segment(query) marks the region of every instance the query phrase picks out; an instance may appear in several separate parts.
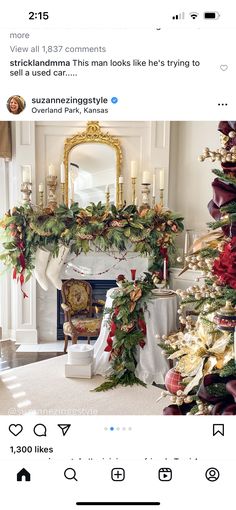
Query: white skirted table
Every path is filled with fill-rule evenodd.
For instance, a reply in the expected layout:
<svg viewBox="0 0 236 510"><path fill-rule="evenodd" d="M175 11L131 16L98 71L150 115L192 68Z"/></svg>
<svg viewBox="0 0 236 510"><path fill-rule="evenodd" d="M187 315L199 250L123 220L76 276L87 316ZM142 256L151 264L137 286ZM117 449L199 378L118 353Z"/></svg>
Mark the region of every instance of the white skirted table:
<svg viewBox="0 0 236 510"><path fill-rule="evenodd" d="M157 335L161 337L177 330L177 309L178 303L176 294L172 294L164 297L153 297L148 301L146 310L144 315L147 329L147 335L145 341L145 347L137 347L137 365L135 373L137 377L147 384L158 383L163 384L165 375L169 368L168 362L162 353L158 343ZM105 352L104 350L107 344L107 339L109 332L109 326L107 323L107 317L105 316L102 322L100 334L94 346L94 366L93 373L105 376L109 375L111 369L111 365L109 360L110 352ZM110 289L107 293L105 308L110 308L112 304L112 298L111 296L115 289Z"/></svg>

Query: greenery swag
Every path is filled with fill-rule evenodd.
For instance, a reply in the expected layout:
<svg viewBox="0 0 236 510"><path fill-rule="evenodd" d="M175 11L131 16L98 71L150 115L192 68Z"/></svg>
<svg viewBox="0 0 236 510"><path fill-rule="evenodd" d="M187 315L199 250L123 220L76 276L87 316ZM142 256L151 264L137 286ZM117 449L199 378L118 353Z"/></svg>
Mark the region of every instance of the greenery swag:
<svg viewBox="0 0 236 510"><path fill-rule="evenodd" d="M13 270L13 278L17 278L22 284L29 279L34 268L35 254L38 247L44 247L50 250L55 256L61 244L70 246L70 251L75 254L86 253L93 248L103 251L107 251L116 249L121 252L131 248L143 255L147 255L153 260L151 270L159 272L162 276L163 258L172 256L175 250L174 239L177 233L183 230L183 218L176 214L157 205L154 209L146 209L139 211L136 206L131 205L118 209L112 204L109 210L100 202L96 204L92 203L85 208L80 208L78 203L73 203L70 208L63 204L54 210L37 208L27 205L16 207L6 213L0 224L4 231L3 240L3 251L0 256L5 266Z"/></svg>

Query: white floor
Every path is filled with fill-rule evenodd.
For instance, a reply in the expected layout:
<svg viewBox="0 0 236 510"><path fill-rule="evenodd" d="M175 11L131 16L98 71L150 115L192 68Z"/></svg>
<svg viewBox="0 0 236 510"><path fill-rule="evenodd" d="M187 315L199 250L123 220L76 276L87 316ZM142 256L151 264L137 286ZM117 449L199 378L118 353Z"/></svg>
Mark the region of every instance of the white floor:
<svg viewBox="0 0 236 510"><path fill-rule="evenodd" d="M51 342L52 343L47 342L36 344L31 345L27 344L22 344L17 348L17 352L63 352L64 350L64 342L62 339L61 341ZM88 343L85 341L80 341L80 343ZM70 346L70 342L69 340L69 344Z"/></svg>

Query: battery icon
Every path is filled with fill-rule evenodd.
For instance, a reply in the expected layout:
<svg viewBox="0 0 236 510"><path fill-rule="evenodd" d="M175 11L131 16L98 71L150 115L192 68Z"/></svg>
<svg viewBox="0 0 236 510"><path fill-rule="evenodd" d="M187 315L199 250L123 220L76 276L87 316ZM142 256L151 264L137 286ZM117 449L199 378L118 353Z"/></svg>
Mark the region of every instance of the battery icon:
<svg viewBox="0 0 236 510"><path fill-rule="evenodd" d="M216 12L205 12L204 15L204 19L218 19L220 16L219 12L215 11Z"/></svg>

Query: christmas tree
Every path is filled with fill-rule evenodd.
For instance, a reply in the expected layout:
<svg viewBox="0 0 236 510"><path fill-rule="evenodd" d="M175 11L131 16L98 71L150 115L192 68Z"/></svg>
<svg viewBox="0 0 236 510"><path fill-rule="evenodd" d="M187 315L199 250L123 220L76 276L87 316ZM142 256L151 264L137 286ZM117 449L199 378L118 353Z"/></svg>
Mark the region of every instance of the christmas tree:
<svg viewBox="0 0 236 510"><path fill-rule="evenodd" d="M164 337L161 346L164 352L174 364L174 368L170 369L166 376L165 382L166 390L163 395L170 395L172 404L164 409L164 414L175 415L195 414L200 415L229 415L236 414L236 372L234 338L234 334L236 323L236 121L231 122L221 121L218 128L221 134L221 148L213 151L206 147L203 153L199 158L200 162L210 157L212 162L219 161L222 168L212 170L216 177L212 183L213 193L213 198L208 205L208 209L215 221L209 224L211 232L197 241L186 258L186 265L184 269L201 270L203 281L199 278L197 284L183 291L177 291L182 300L178 311L182 331L168 337Z"/></svg>

